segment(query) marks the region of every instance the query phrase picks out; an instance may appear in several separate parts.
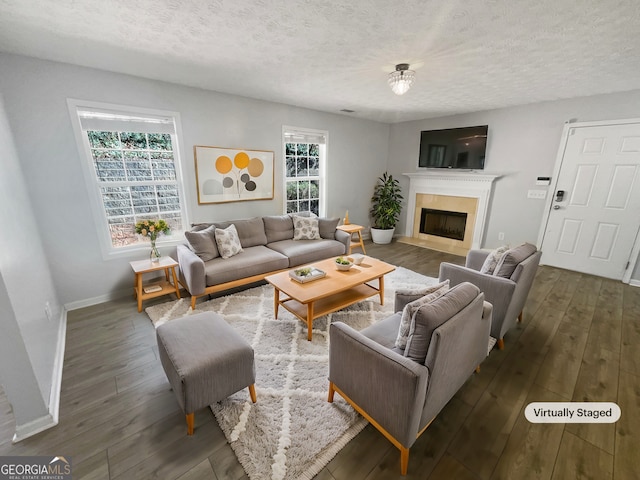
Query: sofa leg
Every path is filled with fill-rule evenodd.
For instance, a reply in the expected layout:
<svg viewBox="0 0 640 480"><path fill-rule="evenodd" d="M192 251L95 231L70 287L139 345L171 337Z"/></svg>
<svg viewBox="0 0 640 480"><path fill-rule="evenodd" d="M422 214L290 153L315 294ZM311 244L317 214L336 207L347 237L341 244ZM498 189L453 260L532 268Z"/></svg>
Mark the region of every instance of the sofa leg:
<svg viewBox="0 0 640 480"><path fill-rule="evenodd" d="M478 374L480 373L480 365L478 365L475 370L475 373Z"/></svg>
<svg viewBox="0 0 640 480"><path fill-rule="evenodd" d="M193 435L194 431L194 414L193 412L191 413L186 415L187 429L188 436L189 435Z"/></svg>
<svg viewBox="0 0 640 480"><path fill-rule="evenodd" d="M523 311L521 311L518 316L517 319L520 324L523 320Z"/></svg>
<svg viewBox="0 0 640 480"><path fill-rule="evenodd" d="M503 350L504 348L504 339L502 338L497 340L497 345L499 350Z"/></svg>
<svg viewBox="0 0 640 480"><path fill-rule="evenodd" d="M328 401L329 403L333 403L335 390L333 382L330 382L329 384Z"/></svg>
<svg viewBox="0 0 640 480"><path fill-rule="evenodd" d="M407 473L408 469L409 453L409 449L404 447L400 447L400 455L401 471L401 475L405 476Z"/></svg>
<svg viewBox="0 0 640 480"><path fill-rule="evenodd" d="M249 389L250 397L253 403L255 403L257 402L257 398L255 388L255 384L251 384L248 388Z"/></svg>

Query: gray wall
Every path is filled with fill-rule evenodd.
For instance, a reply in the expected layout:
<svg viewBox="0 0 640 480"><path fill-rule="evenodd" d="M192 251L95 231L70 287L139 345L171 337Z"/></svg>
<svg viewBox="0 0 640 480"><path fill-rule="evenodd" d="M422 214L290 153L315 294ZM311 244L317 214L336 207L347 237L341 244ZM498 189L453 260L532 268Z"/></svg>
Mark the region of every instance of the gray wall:
<svg viewBox="0 0 640 480"><path fill-rule="evenodd" d="M31 196L26 187L4 108L3 98L0 96L0 274L0 379L14 408L14 412L18 428L23 425L47 415L53 380L55 376L56 355L60 354L59 335L62 319L62 311L50 273L50 268L40 239L48 236L46 229L40 228L32 209ZM45 301L50 303L52 315L50 320L45 313Z"/></svg>
<svg viewBox="0 0 640 480"><path fill-rule="evenodd" d="M129 292L133 279L128 261L146 255L142 251L130 258L103 260L89 205L89 196L81 164L85 159L81 158L73 133L66 101L70 98L180 112L184 140L181 149L190 222L199 222L282 213L282 125L319 129L329 131L328 158L328 216L342 216L347 208L353 223L366 222L371 191L376 178L386 169L388 146L389 126L385 124L191 88L124 75L19 56L0 54L0 89L6 98L6 110L29 193L34 205L35 218L40 226L47 255L51 262L53 278L63 304L72 306L100 301ZM204 145L275 151L275 198L271 200L198 206L192 145Z"/></svg>
<svg viewBox="0 0 640 480"><path fill-rule="evenodd" d="M503 243L516 244L526 241L536 244L546 201L526 198L528 189L549 189L534 184L538 176L552 176L564 123L571 119L582 122L634 118L639 118L640 90L629 92L534 104L516 107L391 125L389 145L389 170L401 180L404 192L408 192L409 179L401 174L420 171L417 167L421 130L489 124L485 172L503 176L494 183L494 192L486 227L483 247L493 248ZM397 232L405 232L407 212L405 210ZM632 279L640 280L640 265L636 265ZM504 241L497 239L500 232L505 234Z"/></svg>

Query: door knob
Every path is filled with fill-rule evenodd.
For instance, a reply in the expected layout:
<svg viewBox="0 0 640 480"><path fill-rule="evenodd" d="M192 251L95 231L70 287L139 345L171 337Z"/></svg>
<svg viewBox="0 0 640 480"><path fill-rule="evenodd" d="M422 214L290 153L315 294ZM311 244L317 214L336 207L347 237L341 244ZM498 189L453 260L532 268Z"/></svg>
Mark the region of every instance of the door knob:
<svg viewBox="0 0 640 480"><path fill-rule="evenodd" d="M554 205L553 208L555 210L557 210L561 208L559 205Z"/></svg>

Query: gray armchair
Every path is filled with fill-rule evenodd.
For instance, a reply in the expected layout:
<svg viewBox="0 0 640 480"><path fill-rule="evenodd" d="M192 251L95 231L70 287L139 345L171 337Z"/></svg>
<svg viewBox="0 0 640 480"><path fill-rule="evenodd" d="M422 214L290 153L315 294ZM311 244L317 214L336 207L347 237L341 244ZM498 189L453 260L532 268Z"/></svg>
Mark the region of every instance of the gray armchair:
<svg viewBox="0 0 640 480"><path fill-rule="evenodd" d="M464 267L444 262L440 266L439 276L440 280L449 279L451 286L464 282L469 282L477 286L485 294L485 300L493 305L493 314L491 336L497 339L498 349L504 349L504 334L513 327L517 320L522 321L522 312L535 276L540 261L541 253L534 245L524 244L506 251L503 263L497 265L498 274L487 274L480 271L491 250L472 250L468 253Z"/></svg>
<svg viewBox="0 0 640 480"><path fill-rule="evenodd" d="M333 323L330 328L329 371L329 403L333 400L336 391L401 451L401 473L406 476L410 448L420 435L487 356L491 316L491 305L483 301L483 294L473 285L466 283L453 288L437 299L419 307L413 316L405 351L395 346L404 306L411 298L396 296L396 314L359 332L341 322Z"/></svg>

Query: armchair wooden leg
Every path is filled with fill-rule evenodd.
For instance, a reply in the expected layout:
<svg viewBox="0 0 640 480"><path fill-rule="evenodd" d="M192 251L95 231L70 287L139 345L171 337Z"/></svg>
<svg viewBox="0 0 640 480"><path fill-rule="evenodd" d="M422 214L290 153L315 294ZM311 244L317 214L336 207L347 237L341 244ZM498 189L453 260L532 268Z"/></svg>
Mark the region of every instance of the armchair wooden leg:
<svg viewBox="0 0 640 480"><path fill-rule="evenodd" d="M504 348L504 339L502 338L497 340L497 345L499 350L503 350Z"/></svg>
<svg viewBox="0 0 640 480"><path fill-rule="evenodd" d="M517 319L519 323L521 323L523 319L523 311L521 311L520 314L519 314Z"/></svg>
<svg viewBox="0 0 640 480"><path fill-rule="evenodd" d="M329 403L333 403L335 390L333 382L330 382L329 384L328 401Z"/></svg>
<svg viewBox="0 0 640 480"><path fill-rule="evenodd" d="M401 475L405 476L407 473L408 469L409 453L409 449L404 447L400 447L400 455L401 471Z"/></svg>
<svg viewBox="0 0 640 480"><path fill-rule="evenodd" d="M255 388L255 384L251 384L253 385L249 385L248 390L249 388L250 397L253 403L256 403L257 401L256 393Z"/></svg>
<svg viewBox="0 0 640 480"><path fill-rule="evenodd" d="M475 370L475 373L479 374L480 372L480 365L478 365Z"/></svg>
<svg viewBox="0 0 640 480"><path fill-rule="evenodd" d="M197 297L193 295L191 297L191 309L194 310L195 310L196 306L196 301Z"/></svg>
<svg viewBox="0 0 640 480"><path fill-rule="evenodd" d="M186 415L187 429L188 436L189 435L193 435L194 431L194 414L193 412L191 413Z"/></svg>

